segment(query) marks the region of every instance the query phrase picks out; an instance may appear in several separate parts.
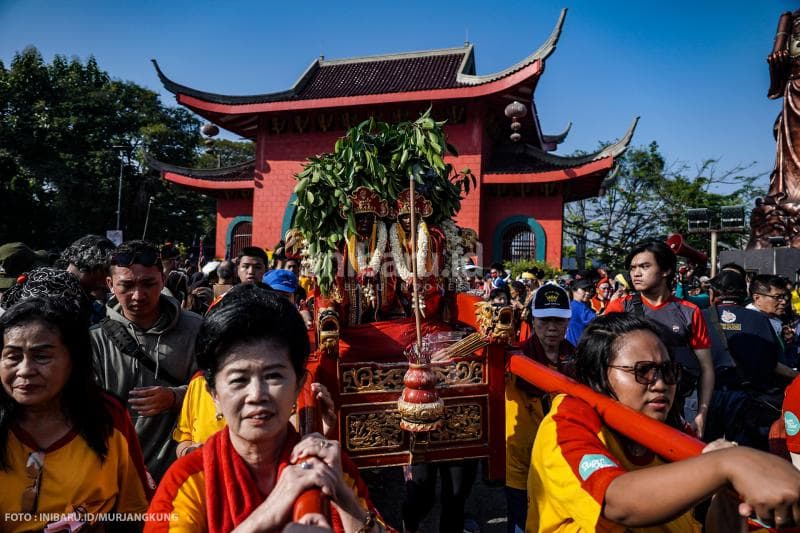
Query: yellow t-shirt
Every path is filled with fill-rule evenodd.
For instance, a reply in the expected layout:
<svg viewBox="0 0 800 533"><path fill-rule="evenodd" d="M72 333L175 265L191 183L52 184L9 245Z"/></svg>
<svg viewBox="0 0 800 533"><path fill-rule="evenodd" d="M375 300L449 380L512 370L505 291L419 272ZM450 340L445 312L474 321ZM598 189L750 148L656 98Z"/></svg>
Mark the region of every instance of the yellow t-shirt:
<svg viewBox="0 0 800 533"><path fill-rule="evenodd" d="M201 371L197 372L191 379L186 392L177 424L172 437L176 442L191 441L197 443L203 443L212 435L226 426L226 420L216 420L217 410L213 400L206 387L206 381Z"/></svg>
<svg viewBox="0 0 800 533"><path fill-rule="evenodd" d="M538 428L548 409L551 396L510 374L506 376L505 401L506 471L505 486L526 491L532 446ZM555 370L561 370L573 355L574 349L568 341L563 340L559 348L559 361L556 365L548 359L541 344L536 336L532 335L521 346L524 354L534 360Z"/></svg>
<svg viewBox="0 0 800 533"><path fill-rule="evenodd" d="M587 403L573 397L559 395L554 400L550 410L541 423L534 443L528 482L529 503L526 527L526 532L664 532L700 532L701 527L688 512L671 521L659 526L644 528L629 528L610 521L601 516L606 490L615 478L629 471L660 465L664 462L653 453L639 458L629 457L613 432L603 424L598 414Z"/></svg>
<svg viewBox="0 0 800 533"><path fill-rule="evenodd" d="M146 512L149 496L154 488L145 467L140 447L131 421L126 411L116 400L105 398L115 427L108 441L107 457L102 461L81 436L72 432L42 451L27 433L19 427L13 427L8 435L7 450L9 468L0 472L0 531L7 533L40 531L49 524L62 521L71 513L82 512L86 514L117 513L132 514ZM36 510L28 516L21 513L23 492L35 482L26 472L26 464L30 455L36 451L44 452Z"/></svg>

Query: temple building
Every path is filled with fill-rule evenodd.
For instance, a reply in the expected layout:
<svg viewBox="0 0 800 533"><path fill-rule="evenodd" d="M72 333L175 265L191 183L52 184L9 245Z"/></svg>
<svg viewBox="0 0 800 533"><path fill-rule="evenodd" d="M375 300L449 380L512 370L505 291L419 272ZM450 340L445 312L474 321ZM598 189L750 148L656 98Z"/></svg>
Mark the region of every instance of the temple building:
<svg viewBox="0 0 800 533"><path fill-rule="evenodd" d="M449 142L458 149L459 155L448 159L457 170L467 167L475 174L479 186L465 198L456 223L477 230L482 245L483 261L528 258L544 260L557 267L561 262L564 203L597 196L611 177L617 159L629 145L637 120L619 141L599 151L578 157L566 157L552 153L566 137L570 127L558 135L543 134L534 99L535 88L559 39L566 14L564 9L549 38L531 55L501 71L482 75L476 73L474 45L426 51L332 60L321 58L313 61L293 86L284 91L248 96L231 96L200 91L174 82L153 62L164 87L174 94L178 103L223 129L256 142L255 160L233 167L203 170L183 168L150 159L150 165L160 171L164 179L217 199L216 256L234 255L239 248L250 244L272 249L291 225L294 213L294 176L309 156L333 150L334 143L348 128L371 116L389 123L415 119L430 106L435 119L448 121L445 127ZM521 138L515 142L510 139L512 120L504 112L513 101L524 103L524 116L514 117Z"/></svg>

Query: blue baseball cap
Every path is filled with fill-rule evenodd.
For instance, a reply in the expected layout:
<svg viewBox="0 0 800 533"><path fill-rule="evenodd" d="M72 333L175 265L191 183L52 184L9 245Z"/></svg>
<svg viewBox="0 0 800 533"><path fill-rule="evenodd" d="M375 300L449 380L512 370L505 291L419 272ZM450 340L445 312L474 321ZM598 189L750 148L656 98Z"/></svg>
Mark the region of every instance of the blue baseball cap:
<svg viewBox="0 0 800 533"><path fill-rule="evenodd" d="M296 276L291 270L279 269L277 270L272 270L264 274L262 281L274 290L289 293L294 293L298 287L298 280Z"/></svg>

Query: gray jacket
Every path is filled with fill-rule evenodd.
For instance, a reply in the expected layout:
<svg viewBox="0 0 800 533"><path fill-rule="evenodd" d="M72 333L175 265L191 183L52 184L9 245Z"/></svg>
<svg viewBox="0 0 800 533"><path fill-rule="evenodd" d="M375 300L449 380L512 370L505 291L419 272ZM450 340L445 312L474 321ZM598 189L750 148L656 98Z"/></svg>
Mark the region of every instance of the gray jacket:
<svg viewBox="0 0 800 533"><path fill-rule="evenodd" d="M152 357L157 366L155 374L132 357L122 353L107 336L99 324L90 330L95 364L98 380L103 387L120 398L127 405L130 391L137 387L160 386L170 387L169 383L158 376L158 372L162 369L178 380L188 383L196 368L194 353L195 341L203 319L195 313L182 310L174 299L162 295L160 299L161 315L156 324L147 330L142 330L123 316L117 298L112 298L107 305L107 316L112 320L122 323L147 355ZM172 388L176 393L176 406L171 410L155 416L142 416L129 409L143 452L146 465L155 479L159 480L167 468L175 458L175 443L172 438L172 431L176 424L186 386Z"/></svg>

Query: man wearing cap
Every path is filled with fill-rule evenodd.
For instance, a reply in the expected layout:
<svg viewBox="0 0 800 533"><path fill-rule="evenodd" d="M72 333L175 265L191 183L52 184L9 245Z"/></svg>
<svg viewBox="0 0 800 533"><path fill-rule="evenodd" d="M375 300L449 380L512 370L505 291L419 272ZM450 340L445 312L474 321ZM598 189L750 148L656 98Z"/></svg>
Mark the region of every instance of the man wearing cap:
<svg viewBox="0 0 800 533"><path fill-rule="evenodd" d="M595 284L589 279L583 278L574 282L572 286L571 317L570 317L566 335L567 340L574 346L576 346L585 327L594 319L596 315L591 306L591 301L595 294Z"/></svg>
<svg viewBox="0 0 800 533"><path fill-rule="evenodd" d="M48 256L44 253L37 253L23 243L19 242L12 242L0 246L0 293L8 289L17 282L17 278L25 272L34 268L48 265Z"/></svg>
<svg viewBox="0 0 800 533"><path fill-rule="evenodd" d="M709 423L705 437L707 441L722 437L745 445L767 450L766 430L780 414L754 401L758 396L784 384L798 374L778 361L780 346L767 317L757 311L745 308L742 304L747 296L746 282L737 272L723 271L709 281L711 292L711 306L702 312L709 326L716 379L714 392L709 412Z"/></svg>
<svg viewBox="0 0 800 533"><path fill-rule="evenodd" d="M539 425L550 408L550 397L523 380L509 374L506 385L506 490L510 529L512 525L520 532L524 531L527 514L527 480L534 437ZM575 348L564 337L571 314L569 296L564 289L555 284L545 284L536 291L532 302L533 333L521 346L523 353L535 361L569 375Z"/></svg>
<svg viewBox="0 0 800 533"><path fill-rule="evenodd" d="M193 347L202 322L201 316L180 308L176 300L162 294L164 279L159 251L154 245L144 241L130 241L120 245L110 256L110 273L107 282L113 296L107 304L107 318L90 330L98 382L128 405L149 471L157 481L175 457L175 443L171 437L189 381L196 370Z"/></svg>

